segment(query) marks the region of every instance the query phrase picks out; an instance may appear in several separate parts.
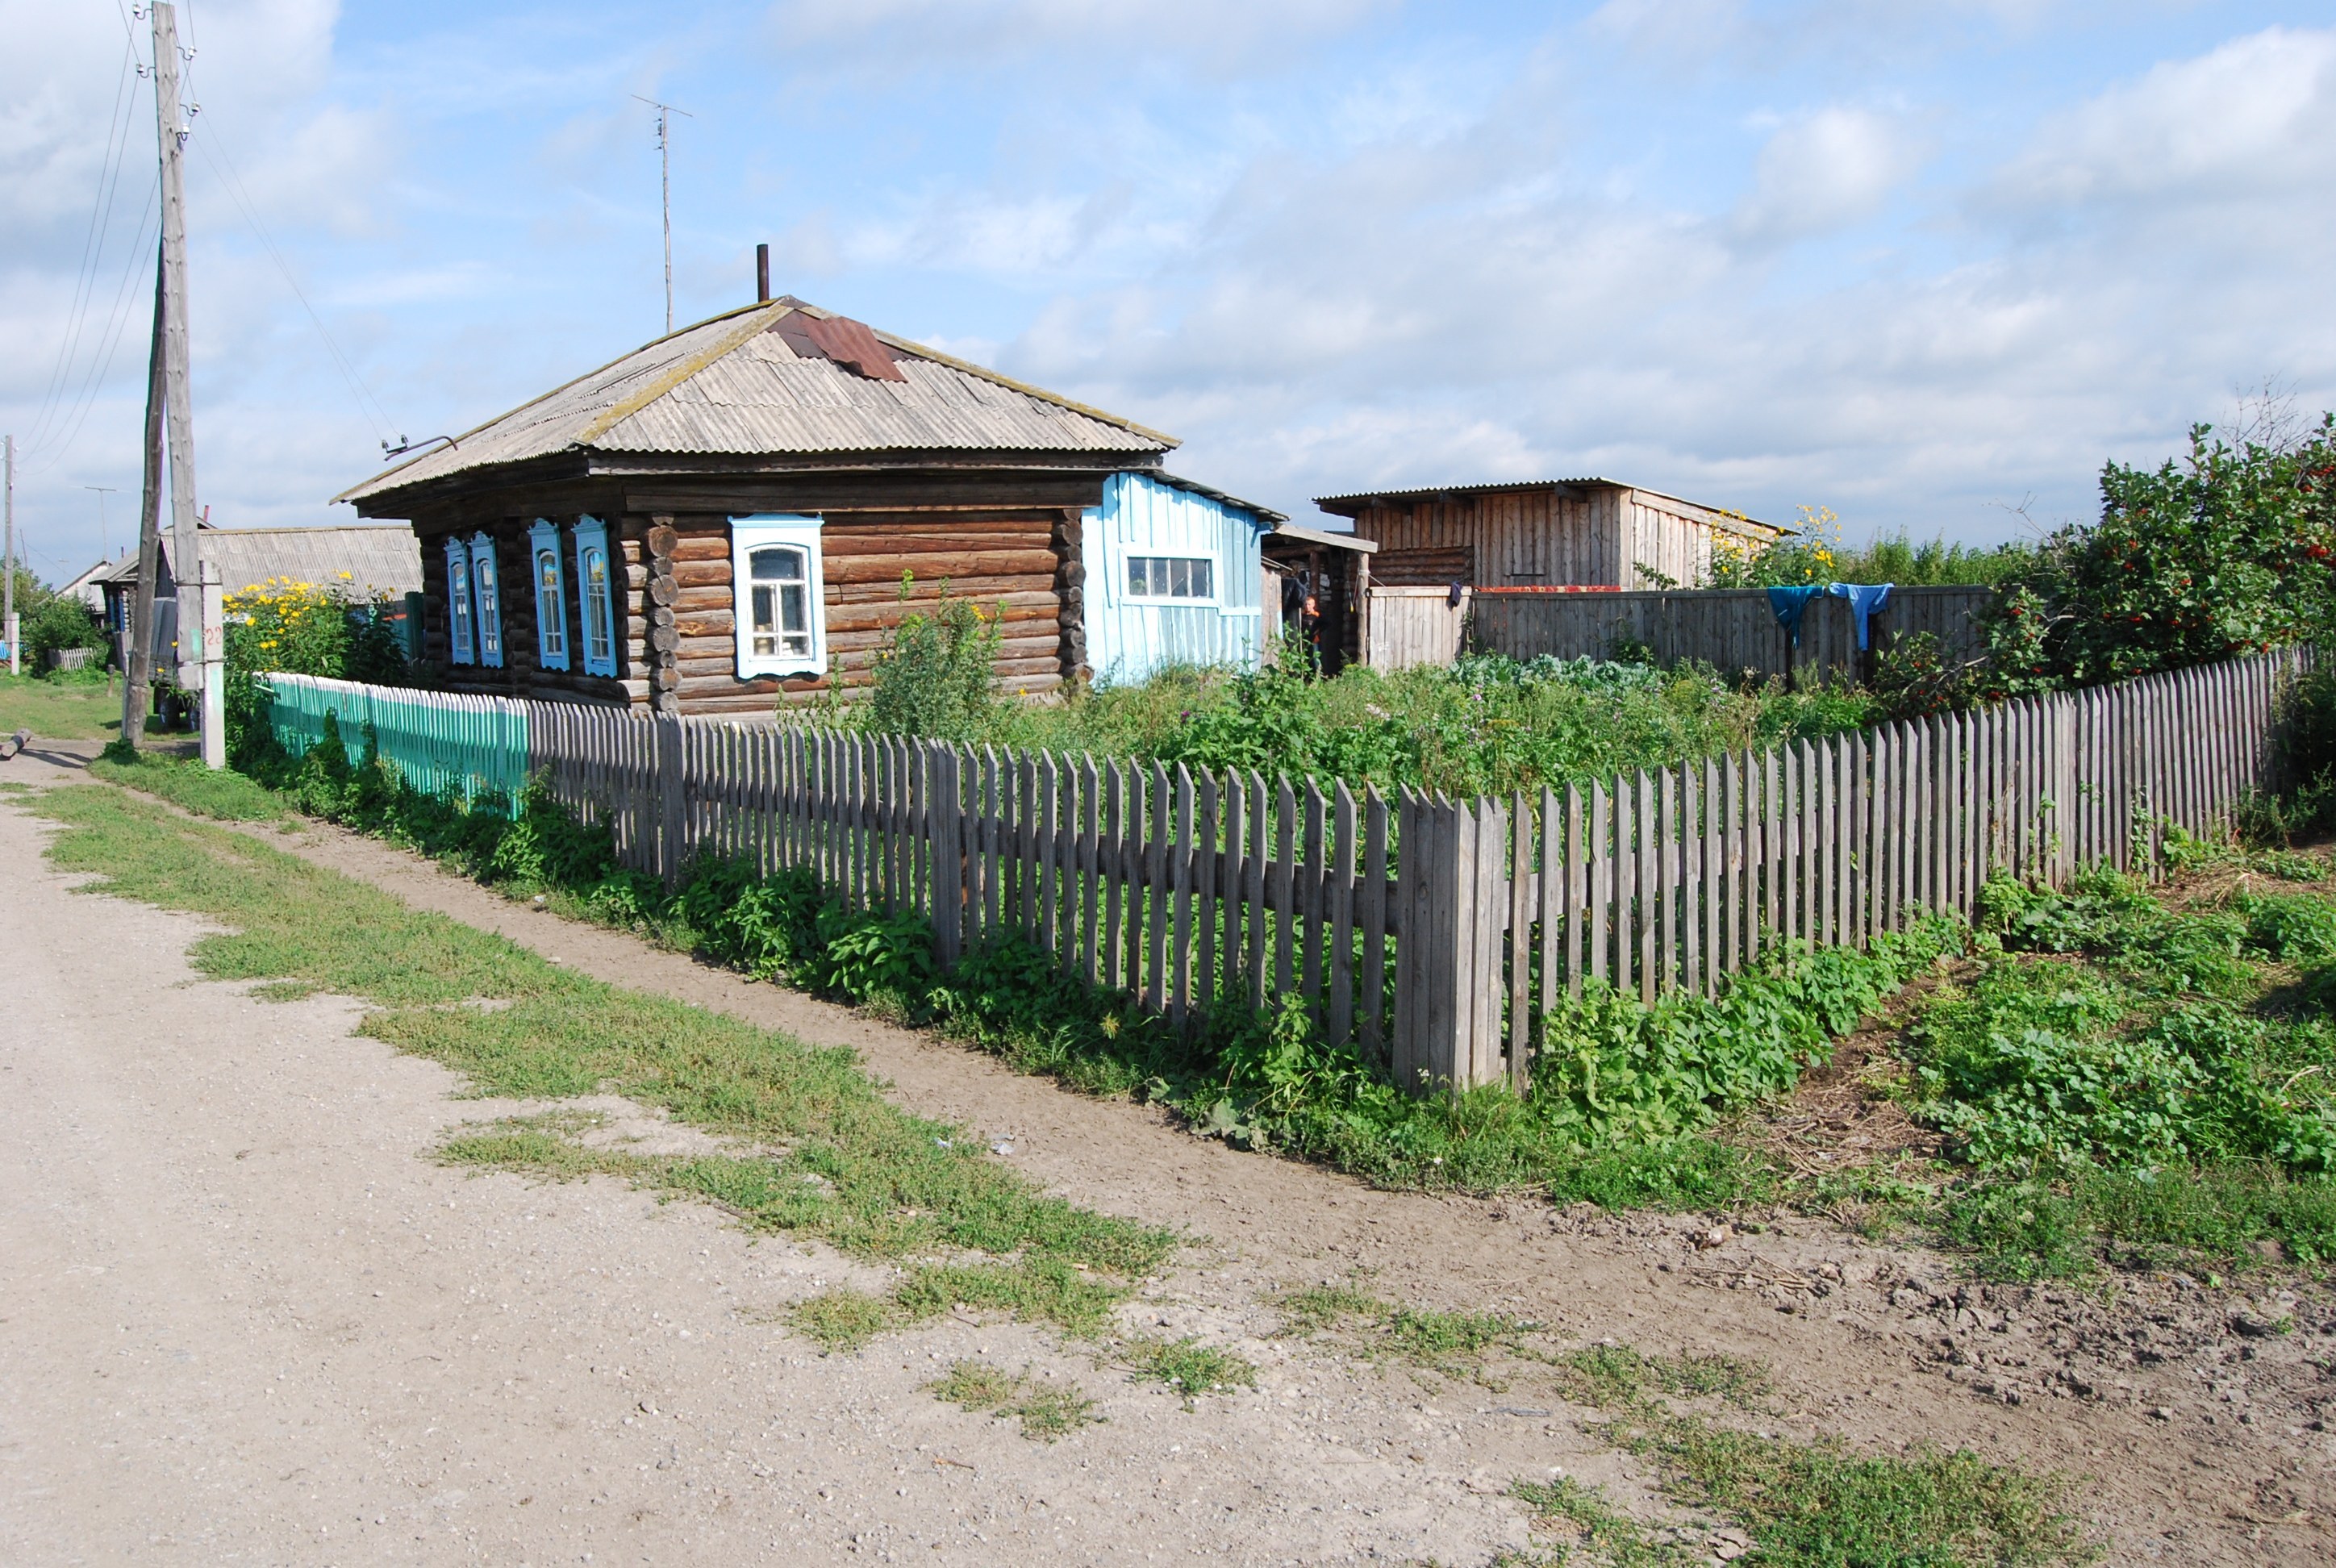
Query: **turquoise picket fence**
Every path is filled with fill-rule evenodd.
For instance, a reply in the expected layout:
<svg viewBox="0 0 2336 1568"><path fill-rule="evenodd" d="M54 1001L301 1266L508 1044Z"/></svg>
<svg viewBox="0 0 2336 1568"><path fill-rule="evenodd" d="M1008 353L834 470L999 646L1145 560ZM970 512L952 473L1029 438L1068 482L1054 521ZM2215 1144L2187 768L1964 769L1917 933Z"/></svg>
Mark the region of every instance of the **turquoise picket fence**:
<svg viewBox="0 0 2336 1568"><path fill-rule="evenodd" d="M414 692L318 677L279 674L268 676L271 726L279 744L297 756L325 739L328 716L353 754L362 747L367 725L372 726L382 756L397 765L412 786L430 793L459 795L467 800L488 791L513 796L527 782L530 751L528 704L501 698Z"/></svg>

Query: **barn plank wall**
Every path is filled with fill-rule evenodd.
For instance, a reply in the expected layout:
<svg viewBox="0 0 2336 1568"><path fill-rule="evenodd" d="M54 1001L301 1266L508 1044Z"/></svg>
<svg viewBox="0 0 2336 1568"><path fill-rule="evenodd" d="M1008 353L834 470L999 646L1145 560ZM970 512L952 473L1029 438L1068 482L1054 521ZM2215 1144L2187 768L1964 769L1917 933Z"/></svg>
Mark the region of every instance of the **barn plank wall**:
<svg viewBox="0 0 2336 1568"><path fill-rule="evenodd" d="M1588 586L1631 589L1696 585L1708 577L1716 532L1766 540L1776 531L1670 497L1623 486L1534 487L1364 507L1355 514L1356 532L1381 547L1371 570L1378 581L1429 587L1452 579L1455 559L1466 563L1459 579L1475 587Z"/></svg>
<svg viewBox="0 0 2336 1568"><path fill-rule="evenodd" d="M1470 648L1526 659L1541 656L1605 658L1628 643L1642 646L1661 664L1703 661L1731 676L1748 671L1763 677L1855 676L1862 669L1853 616L1846 600L1829 597L1814 601L1805 612L1798 648L1789 644L1762 589L1565 594L1475 592L1471 600L1467 638ZM1987 650L1983 621L1994 591L1980 587L1897 588L1869 627L1877 649L1893 638L1925 631L1937 638L1946 657L1960 663L1983 657Z"/></svg>
<svg viewBox="0 0 2336 1568"><path fill-rule="evenodd" d="M270 724L291 752L364 729L417 787L474 799L537 779L580 819L608 825L624 863L671 880L705 853L743 861L763 874L802 866L843 901L929 916L943 966L1011 931L1063 968L1188 1029L1219 1008L1262 1008L1298 994L1328 1043L1352 1042L1405 1087L1530 1086L1535 1047L1587 980L1650 1002L1666 994L1718 995L1735 975L1798 944L1860 947L1930 914L1970 915L1991 874L2059 887L2091 862L2158 876L2170 830L2219 838L2250 794L2280 786L2278 727L2312 650L2287 649L2127 682L1601 778L1506 800L1321 792L1314 783L910 742L813 725L734 722L275 677Z"/></svg>

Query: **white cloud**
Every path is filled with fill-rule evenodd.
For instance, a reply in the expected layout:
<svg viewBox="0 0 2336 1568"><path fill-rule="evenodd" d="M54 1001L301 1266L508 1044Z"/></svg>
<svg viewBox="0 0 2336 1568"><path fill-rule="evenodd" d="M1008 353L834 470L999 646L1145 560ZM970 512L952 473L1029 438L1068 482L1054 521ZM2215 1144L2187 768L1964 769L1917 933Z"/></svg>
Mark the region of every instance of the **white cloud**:
<svg viewBox="0 0 2336 1568"><path fill-rule="evenodd" d="M877 66L955 64L1033 53L1056 54L1116 46L1170 51L1222 67L1276 62L1276 48L1342 34L1375 15L1393 10L1397 0L783 0L771 11L772 34L783 51L804 50L843 55Z"/></svg>
<svg viewBox="0 0 2336 1568"><path fill-rule="evenodd" d="M2159 63L2132 83L2118 86L2049 122L2034 146L1997 180L1990 194L2002 205L2047 212L2084 205L2175 200L2213 202L2307 187L2336 171L2336 32L2273 28L2225 44L2199 58Z"/></svg>
<svg viewBox="0 0 2336 1568"><path fill-rule="evenodd" d="M1758 155L1755 190L1736 210L1731 226L1737 238L1753 244L1789 241L1832 230L1871 216L1915 170L1921 154L1913 140L1896 119L1861 108L1835 105L1788 123L1775 132Z"/></svg>

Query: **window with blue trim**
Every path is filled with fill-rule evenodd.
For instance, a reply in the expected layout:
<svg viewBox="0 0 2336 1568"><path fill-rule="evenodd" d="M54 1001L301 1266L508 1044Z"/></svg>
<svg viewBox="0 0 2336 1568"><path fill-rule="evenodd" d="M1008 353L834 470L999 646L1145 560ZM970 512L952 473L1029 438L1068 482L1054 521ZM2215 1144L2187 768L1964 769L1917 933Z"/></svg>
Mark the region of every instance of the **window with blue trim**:
<svg viewBox="0 0 2336 1568"><path fill-rule="evenodd" d="M472 626L473 600L468 547L462 541L450 539L446 545L448 601L451 660L459 666L476 663Z"/></svg>
<svg viewBox="0 0 2336 1568"><path fill-rule="evenodd" d="M547 519L538 519L529 530L540 667L549 670L565 670L569 667L562 570L557 526Z"/></svg>
<svg viewBox="0 0 2336 1568"><path fill-rule="evenodd" d="M741 678L823 674L827 664L821 541L822 520L815 515L760 514L732 518L736 674Z"/></svg>
<svg viewBox="0 0 2336 1568"><path fill-rule="evenodd" d="M482 531L471 541L470 550L472 585L474 606L474 631L480 665L501 668L504 663L500 610L499 576L493 536Z"/></svg>
<svg viewBox="0 0 2336 1568"><path fill-rule="evenodd" d="M589 674L613 677L618 673L614 635L613 573L605 521L586 515L573 528L578 575L584 669Z"/></svg>

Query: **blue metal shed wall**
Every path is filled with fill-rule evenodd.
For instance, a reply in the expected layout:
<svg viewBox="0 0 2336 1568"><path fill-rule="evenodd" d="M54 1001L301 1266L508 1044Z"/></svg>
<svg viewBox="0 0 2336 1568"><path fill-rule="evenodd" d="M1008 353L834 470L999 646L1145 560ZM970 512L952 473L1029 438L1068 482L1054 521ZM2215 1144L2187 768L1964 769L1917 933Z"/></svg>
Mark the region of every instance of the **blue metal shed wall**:
<svg viewBox="0 0 2336 1568"><path fill-rule="evenodd" d="M1087 657L1100 684L1139 682L1169 664L1218 665L1252 670L1258 666L1261 621L1259 603L1261 536L1267 526L1252 513L1142 474L1123 472L1107 481L1102 506L1085 512L1083 533ZM1159 604L1126 595L1128 557L1152 555L1205 557L1214 560L1215 604Z"/></svg>

